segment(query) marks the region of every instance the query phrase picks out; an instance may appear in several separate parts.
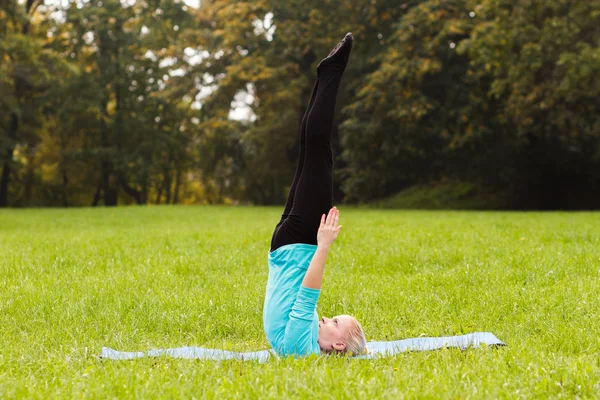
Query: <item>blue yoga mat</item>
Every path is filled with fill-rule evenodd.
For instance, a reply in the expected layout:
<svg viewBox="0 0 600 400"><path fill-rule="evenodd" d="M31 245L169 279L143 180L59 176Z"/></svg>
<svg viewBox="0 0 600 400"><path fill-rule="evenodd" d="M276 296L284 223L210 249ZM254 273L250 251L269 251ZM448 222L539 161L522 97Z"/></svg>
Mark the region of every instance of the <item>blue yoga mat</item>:
<svg viewBox="0 0 600 400"><path fill-rule="evenodd" d="M368 354L352 357L358 359L369 359L388 356L407 351L423 351L440 349L446 347L452 347L466 349L470 347L477 348L484 346L504 346L506 345L490 332L479 332L459 336L441 337L423 337L392 341L372 341L367 344ZM273 350L265 350L254 352L235 352L223 350L197 347L187 347L152 350L145 352L121 352L104 346L100 358L104 359L125 360L147 357L167 356L177 358L212 360L236 360L265 362L271 358L278 357Z"/></svg>

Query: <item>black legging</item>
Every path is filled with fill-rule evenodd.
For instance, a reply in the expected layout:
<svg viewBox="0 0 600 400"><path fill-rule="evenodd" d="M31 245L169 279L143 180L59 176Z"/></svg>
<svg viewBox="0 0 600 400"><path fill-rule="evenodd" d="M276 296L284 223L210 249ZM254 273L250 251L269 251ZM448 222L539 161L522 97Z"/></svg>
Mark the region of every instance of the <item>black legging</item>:
<svg viewBox="0 0 600 400"><path fill-rule="evenodd" d="M322 214L327 214L332 205L333 199L333 159L330 141L335 109L336 98L343 72L342 68L322 68L318 73L317 80L312 92L310 101L303 118L298 136L299 146L299 157L295 175L282 216L273 233L271 244L271 251L288 244L298 243L317 244L317 234Z"/></svg>

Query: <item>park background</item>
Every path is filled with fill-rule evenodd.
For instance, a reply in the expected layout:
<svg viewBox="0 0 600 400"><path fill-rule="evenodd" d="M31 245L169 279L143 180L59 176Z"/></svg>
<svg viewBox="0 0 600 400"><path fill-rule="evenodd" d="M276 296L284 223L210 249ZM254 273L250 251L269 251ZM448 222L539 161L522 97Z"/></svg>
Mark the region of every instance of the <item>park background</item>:
<svg viewBox="0 0 600 400"><path fill-rule="evenodd" d="M320 398L335 399L378 398L597 398L600 391L600 214L596 212L506 212L462 210L394 210L380 208L429 208L543 210L595 209L600 205L600 78L600 1L540 0L421 1L385 0L126 1L0 0L0 206L20 209L0 209L0 398L7 398ZM295 169L297 129L314 82L316 65L349 30L356 36L353 53L340 90L334 130L336 205L341 205L343 229L329 255L317 312L325 316L352 314L361 322L369 341L448 336L488 331L506 343L506 347L404 353L376 360L356 360L344 357L278 358L265 363L149 358L131 361L98 360L103 346L125 351L192 346L250 352L270 348L263 331L262 310L268 275L267 250ZM202 207L152 206L156 204L211 204ZM143 207L103 207L143 203Z"/></svg>
<svg viewBox="0 0 600 400"><path fill-rule="evenodd" d="M316 65L345 33L351 30L357 40L341 87L333 134L335 158L335 201L397 207L504 209L592 209L600 207L600 49L600 1L555 0L405 0L379 0L125 1L4 1L0 5L0 207L60 207L135 204L283 204L291 182L297 157L296 134L316 76Z"/></svg>

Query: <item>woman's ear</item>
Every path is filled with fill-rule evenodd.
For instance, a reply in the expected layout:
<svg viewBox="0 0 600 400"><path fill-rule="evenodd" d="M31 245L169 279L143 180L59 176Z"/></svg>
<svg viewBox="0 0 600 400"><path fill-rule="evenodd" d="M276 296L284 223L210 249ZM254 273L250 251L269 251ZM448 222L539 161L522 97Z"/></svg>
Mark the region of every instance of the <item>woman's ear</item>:
<svg viewBox="0 0 600 400"><path fill-rule="evenodd" d="M346 344L342 342L337 342L332 345L332 346L335 350L340 351L344 351L346 347Z"/></svg>

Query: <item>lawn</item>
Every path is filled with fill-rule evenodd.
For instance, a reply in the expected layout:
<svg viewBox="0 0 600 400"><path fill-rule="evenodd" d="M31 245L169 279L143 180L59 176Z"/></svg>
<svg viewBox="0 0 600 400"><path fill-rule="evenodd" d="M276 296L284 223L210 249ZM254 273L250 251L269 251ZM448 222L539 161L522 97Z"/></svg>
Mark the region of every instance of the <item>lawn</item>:
<svg viewBox="0 0 600 400"><path fill-rule="evenodd" d="M361 360L326 357L272 360L264 364L235 361L219 362L162 358L127 361L98 360L102 345L129 352L164 347L199 346L248 351L268 348L262 326L262 308L267 276L267 254L271 232L278 219L281 208L181 207L51 210L0 210L0 398L298 398L496 398L597 397L600 390L600 213L502 213L401 211L356 209L341 206L342 231L329 256L318 311L320 315L353 314L362 324L369 340L391 340L424 335L435 337L490 330L509 347L405 353L382 360Z"/></svg>

